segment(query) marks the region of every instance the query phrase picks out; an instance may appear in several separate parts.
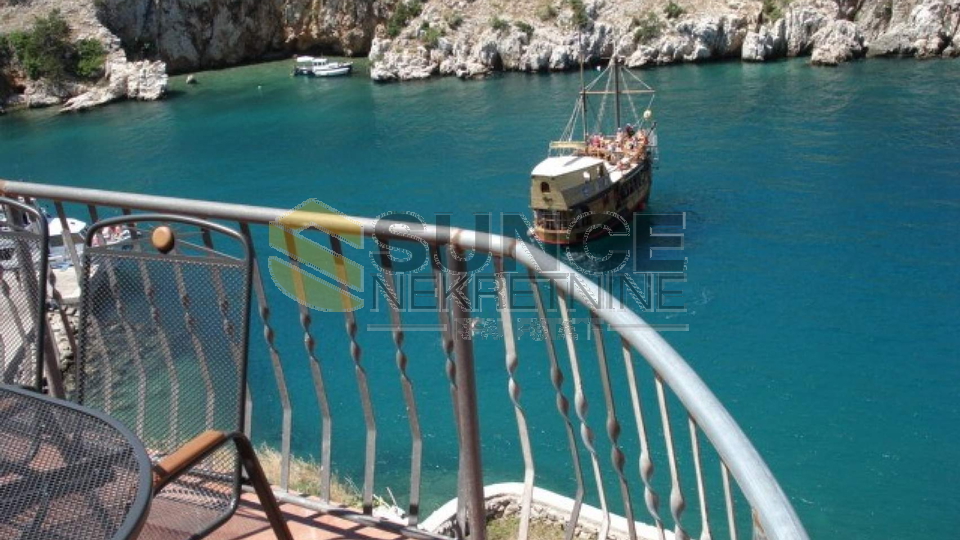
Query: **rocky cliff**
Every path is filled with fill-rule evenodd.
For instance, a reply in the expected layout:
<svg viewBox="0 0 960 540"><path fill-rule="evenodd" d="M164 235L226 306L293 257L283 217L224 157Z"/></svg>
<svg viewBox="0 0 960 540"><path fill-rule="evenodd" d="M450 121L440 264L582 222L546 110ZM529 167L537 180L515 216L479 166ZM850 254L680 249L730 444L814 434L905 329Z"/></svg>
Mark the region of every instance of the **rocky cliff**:
<svg viewBox="0 0 960 540"><path fill-rule="evenodd" d="M382 81L417 79L438 75L478 77L495 70L546 71L576 68L581 48L589 64L615 50L626 56L630 68L738 57L746 61L763 61L790 56L809 56L814 64L833 65L864 56L957 56L960 52L960 0L678 0L671 2L648 0L536 0L502 1L432 0L423 3L418 15L392 36L385 27L380 27L371 48L371 78Z"/></svg>
<svg viewBox="0 0 960 540"><path fill-rule="evenodd" d="M131 53L162 58L173 73L227 66L300 51L316 51L349 56L364 55L369 51L376 27L389 17L394 0L154 0L96 0L99 19L121 39L125 49Z"/></svg>
<svg viewBox="0 0 960 540"><path fill-rule="evenodd" d="M63 111L78 111L122 99L157 100L165 94L168 81L165 64L161 61L130 61L121 46L121 41L98 20L94 0L0 0L0 35L28 29L36 17L44 16L57 8L69 23L73 39L94 39L102 43L107 52L103 69L103 76L93 81L68 79L55 82L44 79L32 80L12 65L0 70L0 112L5 107L43 107L64 104Z"/></svg>
<svg viewBox="0 0 960 540"><path fill-rule="evenodd" d="M8 104L38 106L69 101L68 111L123 98L150 99L164 95L166 71L181 72L234 65L292 53L314 51L352 56L370 54L372 79L380 81L419 79L437 75L480 77L495 70L544 71L575 69L582 50L590 64L617 51L626 56L630 68L730 58L759 62L788 56L810 56L813 63L832 65L864 56L957 56L960 52L960 0L0 0L0 33L25 28L35 16L59 7L79 37L96 37L110 50L104 78L97 83L69 83L57 85L16 76L0 77L0 107L12 90Z"/></svg>

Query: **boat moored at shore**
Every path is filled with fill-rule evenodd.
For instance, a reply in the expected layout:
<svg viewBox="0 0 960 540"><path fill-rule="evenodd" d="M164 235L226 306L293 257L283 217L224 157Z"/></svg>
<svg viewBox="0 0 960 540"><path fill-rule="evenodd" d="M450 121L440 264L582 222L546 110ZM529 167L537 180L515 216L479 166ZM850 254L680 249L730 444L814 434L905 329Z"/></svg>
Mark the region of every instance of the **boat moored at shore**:
<svg viewBox="0 0 960 540"><path fill-rule="evenodd" d="M340 76L349 75L352 71L353 64L348 62L331 62L327 58L308 56L299 56L295 58L294 75L301 75L323 77Z"/></svg>

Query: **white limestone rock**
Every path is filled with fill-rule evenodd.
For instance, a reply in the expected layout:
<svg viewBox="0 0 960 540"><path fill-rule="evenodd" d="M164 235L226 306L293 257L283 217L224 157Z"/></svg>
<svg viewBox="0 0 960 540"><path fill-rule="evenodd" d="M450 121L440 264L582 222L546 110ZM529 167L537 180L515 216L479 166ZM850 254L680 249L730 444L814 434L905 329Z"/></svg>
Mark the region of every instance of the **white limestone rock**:
<svg viewBox="0 0 960 540"><path fill-rule="evenodd" d="M931 57L940 55L955 40L960 19L960 2L947 3L940 0L928 0L913 7L904 20L893 19L888 30L869 43L868 56L906 56Z"/></svg>
<svg viewBox="0 0 960 540"><path fill-rule="evenodd" d="M779 19L771 26L762 26L758 32L748 32L744 39L741 51L741 59L745 61L760 62L783 56L786 50L785 27L785 19Z"/></svg>
<svg viewBox="0 0 960 540"><path fill-rule="evenodd" d="M817 32L812 39L814 43L811 60L811 64L835 66L841 63L864 56L866 50L864 44L864 38L856 24L845 20L835 20Z"/></svg>
<svg viewBox="0 0 960 540"><path fill-rule="evenodd" d="M801 56L811 53L813 46L813 35L835 18L837 7L833 2L818 2L791 4L785 14L785 25L786 55L791 56Z"/></svg>
<svg viewBox="0 0 960 540"><path fill-rule="evenodd" d="M153 62L148 61L128 62L122 52L117 51L108 58L105 68L104 82L66 101L60 112L73 112L88 109L121 99L131 99L149 101L161 99L166 93L168 82L165 63L159 61Z"/></svg>

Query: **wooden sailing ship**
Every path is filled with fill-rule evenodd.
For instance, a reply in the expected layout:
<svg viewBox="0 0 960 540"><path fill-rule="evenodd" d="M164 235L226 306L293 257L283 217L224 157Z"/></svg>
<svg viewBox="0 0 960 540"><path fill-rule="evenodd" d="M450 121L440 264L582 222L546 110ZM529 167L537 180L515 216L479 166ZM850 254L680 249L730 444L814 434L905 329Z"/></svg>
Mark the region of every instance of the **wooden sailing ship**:
<svg viewBox="0 0 960 540"><path fill-rule="evenodd" d="M614 55L609 64L592 83L585 85L581 66L581 88L575 109L560 140L551 142L548 156L533 169L531 177L531 208L534 213L533 235L545 243L565 245L578 244L628 222L631 215L646 208L652 184L652 170L658 159L656 124L652 119L651 107L655 91L624 67L623 57ZM638 95L650 99L639 115L634 101ZM600 98L599 106L590 105L593 98ZM611 97L614 110L607 112ZM636 87L628 88L628 79Z"/></svg>

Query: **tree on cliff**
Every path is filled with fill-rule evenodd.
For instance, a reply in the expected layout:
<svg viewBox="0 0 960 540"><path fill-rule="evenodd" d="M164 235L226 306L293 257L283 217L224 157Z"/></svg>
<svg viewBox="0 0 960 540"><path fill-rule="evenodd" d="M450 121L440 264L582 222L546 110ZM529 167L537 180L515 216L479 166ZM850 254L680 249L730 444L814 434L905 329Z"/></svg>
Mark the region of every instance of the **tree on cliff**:
<svg viewBox="0 0 960 540"><path fill-rule="evenodd" d="M0 45L0 66L15 59L21 69L32 79L46 78L54 82L60 82L69 76L76 76L82 78L95 78L100 76L106 53L101 42L87 38L74 43L71 39L71 29L59 10L55 9L44 17L37 17L30 30L15 32L7 37L0 36L0 44L7 43L5 55Z"/></svg>

